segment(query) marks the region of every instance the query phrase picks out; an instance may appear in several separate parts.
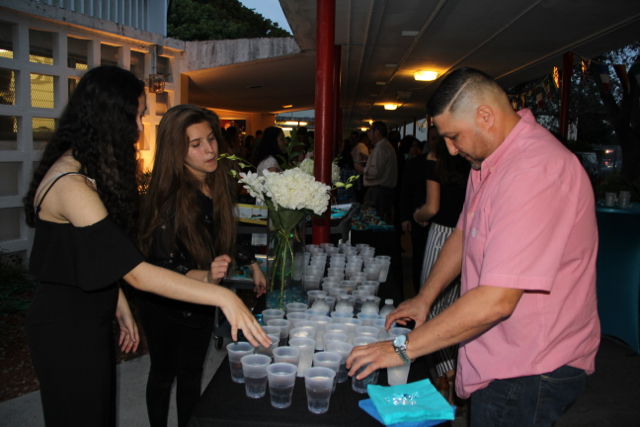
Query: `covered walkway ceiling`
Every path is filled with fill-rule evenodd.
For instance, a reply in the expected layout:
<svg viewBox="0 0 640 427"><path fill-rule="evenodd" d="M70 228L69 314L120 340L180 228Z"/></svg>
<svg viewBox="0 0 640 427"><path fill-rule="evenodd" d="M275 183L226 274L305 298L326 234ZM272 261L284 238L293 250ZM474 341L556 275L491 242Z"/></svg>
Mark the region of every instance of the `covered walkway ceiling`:
<svg viewBox="0 0 640 427"><path fill-rule="evenodd" d="M341 100L344 132L362 126L365 119L382 120L391 125L424 118L426 102L443 77L433 82L414 81L413 72L431 68L442 75L458 67L467 66L478 68L495 77L504 88L543 76L555 65L562 66L562 53L569 51L592 58L640 39L640 0L336 0L336 44L342 45L342 79ZM314 109L316 14L316 0L279 0L302 53L288 56L187 73L192 79L190 99L208 107L251 112L274 113L285 111L282 106L292 104L293 110ZM382 104L390 102L402 104L396 111L385 111ZM405 101L398 101L398 92L405 92Z"/></svg>

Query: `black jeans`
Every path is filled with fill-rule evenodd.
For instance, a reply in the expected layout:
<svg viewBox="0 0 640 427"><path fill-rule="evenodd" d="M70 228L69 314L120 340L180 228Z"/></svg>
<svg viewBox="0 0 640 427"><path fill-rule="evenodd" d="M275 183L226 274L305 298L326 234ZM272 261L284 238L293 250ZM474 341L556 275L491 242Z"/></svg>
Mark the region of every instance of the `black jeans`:
<svg viewBox="0 0 640 427"><path fill-rule="evenodd" d="M186 427L190 418L194 406L201 394L201 382L204 362L213 330L213 321L203 327L197 328L182 325L168 316L154 303L146 301L139 301L140 312L143 326L148 345L151 365L147 384L146 395L147 410L151 427L166 427L170 402L172 384L177 377L176 398L179 427Z"/></svg>
<svg viewBox="0 0 640 427"><path fill-rule="evenodd" d="M550 373L502 380L494 380L488 386L473 393L471 397L471 427L550 427L561 417L565 410L583 392L586 381L586 374L584 370L568 366L563 366Z"/></svg>

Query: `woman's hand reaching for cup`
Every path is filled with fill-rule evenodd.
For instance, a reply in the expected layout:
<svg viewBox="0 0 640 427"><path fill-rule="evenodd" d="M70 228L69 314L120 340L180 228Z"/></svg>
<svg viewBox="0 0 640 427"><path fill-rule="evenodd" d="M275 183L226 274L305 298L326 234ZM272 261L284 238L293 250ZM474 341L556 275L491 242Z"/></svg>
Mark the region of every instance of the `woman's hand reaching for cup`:
<svg viewBox="0 0 640 427"><path fill-rule="evenodd" d="M207 282L218 285L226 275L231 262L231 258L227 255L222 255L217 257L212 261L209 271L207 275Z"/></svg>

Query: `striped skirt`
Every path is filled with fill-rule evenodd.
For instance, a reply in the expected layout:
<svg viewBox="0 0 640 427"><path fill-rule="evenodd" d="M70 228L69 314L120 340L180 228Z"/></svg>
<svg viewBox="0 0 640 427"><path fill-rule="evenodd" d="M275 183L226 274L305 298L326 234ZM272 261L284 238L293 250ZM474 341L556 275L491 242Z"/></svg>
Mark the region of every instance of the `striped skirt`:
<svg viewBox="0 0 640 427"><path fill-rule="evenodd" d="M421 278L422 285L428 276L441 250L444 243L451 233L453 232L454 228L432 223L428 236L425 248ZM434 302L429 313L429 319L432 319L443 311L453 303L460 295L460 278L459 276L447 286ZM440 350L436 352L436 370L438 377L443 376L447 371L455 370L456 366L458 345L454 345Z"/></svg>

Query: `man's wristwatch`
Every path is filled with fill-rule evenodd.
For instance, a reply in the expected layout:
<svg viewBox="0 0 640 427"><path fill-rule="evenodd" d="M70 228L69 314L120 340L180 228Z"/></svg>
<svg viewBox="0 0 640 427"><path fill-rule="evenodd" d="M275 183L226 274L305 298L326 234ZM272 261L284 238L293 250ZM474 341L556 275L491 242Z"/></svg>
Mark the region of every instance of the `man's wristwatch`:
<svg viewBox="0 0 640 427"><path fill-rule="evenodd" d="M399 335L394 339L393 344L395 350L398 355L402 360L404 364L408 364L412 362L411 361L406 352L408 343L408 339L406 335Z"/></svg>

